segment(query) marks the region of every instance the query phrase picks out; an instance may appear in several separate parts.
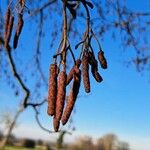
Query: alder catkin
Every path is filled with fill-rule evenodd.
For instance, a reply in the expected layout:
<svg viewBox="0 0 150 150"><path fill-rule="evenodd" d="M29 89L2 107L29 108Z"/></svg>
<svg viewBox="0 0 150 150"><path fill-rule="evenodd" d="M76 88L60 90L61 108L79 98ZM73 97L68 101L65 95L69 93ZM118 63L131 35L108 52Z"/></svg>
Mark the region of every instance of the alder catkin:
<svg viewBox="0 0 150 150"><path fill-rule="evenodd" d="M62 115L65 102L66 90L66 83L67 77L66 72L62 71L61 71L59 75L58 87L57 90L58 88L57 94L56 107L55 116L57 120L61 120Z"/></svg>
<svg viewBox="0 0 150 150"><path fill-rule="evenodd" d="M97 82L102 82L103 80L102 76L100 75L98 71L95 70L97 69L91 68L91 71L93 76Z"/></svg>
<svg viewBox="0 0 150 150"><path fill-rule="evenodd" d="M14 22L14 16L10 16L9 21L7 32L7 34L5 40L5 47L7 48L8 47L11 36Z"/></svg>
<svg viewBox="0 0 150 150"><path fill-rule="evenodd" d="M10 8L8 7L6 12L5 15L5 27L4 27L5 29L4 34L6 40L8 28L10 16L11 11L10 13Z"/></svg>
<svg viewBox="0 0 150 150"><path fill-rule="evenodd" d="M104 55L104 53L101 49L98 53L98 57L100 64L103 69L107 69L107 63L106 59Z"/></svg>
<svg viewBox="0 0 150 150"><path fill-rule="evenodd" d="M50 71L49 80L48 97L48 108L47 112L49 116L50 114L52 117L55 113L56 102L57 90L57 64L51 64L50 66L49 73Z"/></svg>
<svg viewBox="0 0 150 150"><path fill-rule="evenodd" d="M54 117L53 119L53 123L54 131L57 132L58 132L60 124L60 121Z"/></svg>
<svg viewBox="0 0 150 150"><path fill-rule="evenodd" d="M74 106L77 96L79 92L80 85L81 79L81 72L78 68L78 73L75 73L73 78L74 78L73 84L71 89L70 92L68 99L67 104L65 109L61 120L63 125L65 125L69 119L70 116Z"/></svg>
<svg viewBox="0 0 150 150"><path fill-rule="evenodd" d="M23 20L23 16L20 12L18 15L18 23L16 33L15 33L13 45L14 49L16 49L18 44L19 37L21 33L23 27L24 21Z"/></svg>
<svg viewBox="0 0 150 150"><path fill-rule="evenodd" d="M67 85L72 81L75 69L75 68L79 68L81 64L81 60L79 59L77 59L75 64L70 71L67 77Z"/></svg>
<svg viewBox="0 0 150 150"><path fill-rule="evenodd" d="M82 58L82 69L83 81L86 94L87 93L91 92L90 91L90 86L89 71L89 67L88 56L88 52L85 51Z"/></svg>
<svg viewBox="0 0 150 150"><path fill-rule="evenodd" d="M102 82L103 80L101 76L98 71L98 63L94 56L95 55L91 52L88 53L89 59L89 63L91 66L91 72L93 76L97 82Z"/></svg>

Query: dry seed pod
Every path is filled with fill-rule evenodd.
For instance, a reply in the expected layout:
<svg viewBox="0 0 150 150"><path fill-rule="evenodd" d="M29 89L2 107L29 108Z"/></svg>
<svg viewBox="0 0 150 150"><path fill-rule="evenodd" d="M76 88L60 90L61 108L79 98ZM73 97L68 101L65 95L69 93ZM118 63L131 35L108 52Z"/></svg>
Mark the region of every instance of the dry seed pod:
<svg viewBox="0 0 150 150"><path fill-rule="evenodd" d="M23 16L20 12L18 15L18 23L16 33L15 33L13 45L14 49L16 49L18 44L18 40L21 33L24 22L23 20Z"/></svg>
<svg viewBox="0 0 150 150"><path fill-rule="evenodd" d="M78 60L77 58L76 63L70 71L67 77L67 85L70 83L73 78L74 71L78 69L75 68L79 68L81 64L81 60L79 58Z"/></svg>
<svg viewBox="0 0 150 150"><path fill-rule="evenodd" d="M5 32L4 36L5 34L5 38L6 40L8 28L10 16L11 11L10 13L10 8L8 6L5 16L5 30L4 34Z"/></svg>
<svg viewBox="0 0 150 150"><path fill-rule="evenodd" d="M55 116L57 120L60 120L62 116L64 106L65 102L66 90L66 81L67 77L66 72L62 71L61 71L59 75L58 88L57 94L56 107Z"/></svg>
<svg viewBox="0 0 150 150"><path fill-rule="evenodd" d="M53 120L53 125L55 132L58 132L60 124L60 121L58 120L54 117Z"/></svg>
<svg viewBox="0 0 150 150"><path fill-rule="evenodd" d="M101 49L98 53L98 57L100 64L103 69L107 69L107 63L106 59L104 55L104 53Z"/></svg>
<svg viewBox="0 0 150 150"><path fill-rule="evenodd" d="M14 16L10 16L9 22L8 26L7 33L5 40L5 47L7 48L9 46L9 42L11 37L13 27L14 21Z"/></svg>
<svg viewBox="0 0 150 150"><path fill-rule="evenodd" d="M90 84L89 73L89 69L88 56L88 52L84 52L82 59L82 70L83 80L85 91L85 92L89 93L90 91Z"/></svg>
<svg viewBox="0 0 150 150"><path fill-rule="evenodd" d="M81 79L81 72L78 68L78 73L76 74L74 74L74 79L72 87L68 98L67 104L65 109L61 120L63 125L65 125L69 119L70 116L74 106L77 96L79 92L80 85Z"/></svg>
<svg viewBox="0 0 150 150"><path fill-rule="evenodd" d="M49 115L53 116L55 112L56 103L57 89L57 69L58 71L57 67L58 68L56 64L52 64L51 63L50 68L49 72L50 70L49 82L48 97L48 109L47 111L48 115Z"/></svg>

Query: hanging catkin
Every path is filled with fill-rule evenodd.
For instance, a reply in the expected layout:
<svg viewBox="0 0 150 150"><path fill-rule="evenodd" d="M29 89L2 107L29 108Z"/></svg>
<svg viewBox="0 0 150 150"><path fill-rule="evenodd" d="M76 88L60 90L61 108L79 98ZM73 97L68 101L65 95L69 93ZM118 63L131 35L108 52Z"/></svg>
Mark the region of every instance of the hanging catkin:
<svg viewBox="0 0 150 150"><path fill-rule="evenodd" d="M89 59L89 63L91 66L91 71L93 76L97 82L102 82L103 80L101 76L98 71L98 63L96 59L95 58L94 54L91 52L88 53Z"/></svg>
<svg viewBox="0 0 150 150"><path fill-rule="evenodd" d="M106 59L104 55L104 53L101 49L98 53L98 57L100 64L103 69L107 69L107 63Z"/></svg>
<svg viewBox="0 0 150 150"><path fill-rule="evenodd" d="M73 76L74 79L72 87L70 91L70 93L68 99L67 104L65 109L61 120L63 125L65 125L67 122L70 116L74 106L77 96L79 92L80 85L81 79L81 72L78 68L78 72L74 74L74 78Z"/></svg>
<svg viewBox="0 0 150 150"><path fill-rule="evenodd" d="M11 36L14 22L14 16L10 16L9 21L7 32L7 34L5 40L5 47L7 48L8 47Z"/></svg>
<svg viewBox="0 0 150 150"><path fill-rule="evenodd" d="M61 71L59 75L58 88L57 94L56 107L55 116L57 120L61 120L62 115L65 101L66 91L66 81L67 77L66 72L62 71Z"/></svg>
<svg viewBox="0 0 150 150"><path fill-rule="evenodd" d="M89 69L88 56L88 52L85 51L82 58L82 70L83 80L85 91L85 92L89 93L90 91L90 84L89 73Z"/></svg>
<svg viewBox="0 0 150 150"><path fill-rule="evenodd" d="M60 124L60 121L56 118L54 116L53 121L53 125L55 132L58 132Z"/></svg>
<svg viewBox="0 0 150 150"><path fill-rule="evenodd" d="M67 77L67 85L72 81L75 69L80 67L81 64L81 60L79 59L77 59L75 64L70 71Z"/></svg>
<svg viewBox="0 0 150 150"><path fill-rule="evenodd" d="M102 76L100 75L98 71L97 71L93 68L91 68L91 71L93 76L97 82L102 82L103 80Z"/></svg>
<svg viewBox="0 0 150 150"><path fill-rule="evenodd" d="M49 80L48 97L48 108L47 113L52 116L54 115L55 111L56 103L57 89L57 64L51 64L50 66L49 73L50 71Z"/></svg>
<svg viewBox="0 0 150 150"><path fill-rule="evenodd" d="M8 7L6 12L5 15L5 27L4 36L6 40L8 29L8 28L10 16L11 11L10 13L10 8Z"/></svg>
<svg viewBox="0 0 150 150"><path fill-rule="evenodd" d="M16 33L15 33L13 45L14 49L16 49L18 44L18 40L22 30L24 22L23 20L23 16L20 12L18 15L18 23Z"/></svg>

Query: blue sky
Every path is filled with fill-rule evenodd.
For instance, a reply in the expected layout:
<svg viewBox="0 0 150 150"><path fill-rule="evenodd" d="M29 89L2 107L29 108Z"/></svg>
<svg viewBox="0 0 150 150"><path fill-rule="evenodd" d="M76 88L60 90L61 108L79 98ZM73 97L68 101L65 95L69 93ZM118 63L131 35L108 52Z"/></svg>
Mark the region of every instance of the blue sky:
<svg viewBox="0 0 150 150"><path fill-rule="evenodd" d="M144 72L144 74L137 72L134 65L127 67L123 62L131 58L130 56L135 55L133 49L127 49L124 53L124 51L120 49L118 41L114 41L110 38L108 34L104 41L101 41L106 57L108 61L108 68L105 72L99 68L104 80L101 84L96 83L96 82L91 75L91 93L87 95L84 91L83 86L80 88L80 92L79 97L76 103L76 112L73 116L74 125L77 129L72 136L67 139L75 138L80 135L88 135L94 138L99 137L107 133L115 133L120 138L128 142L133 150L150 150L150 118L149 120L150 112L150 91L149 93L150 86L149 77L147 72ZM53 137L53 135L49 135L40 130L40 129L36 124L34 118L32 109L29 109L23 113L19 119L19 126L13 132L19 136L24 136L36 138L41 138L46 139L49 137ZM25 37L25 32L28 32L30 28L33 29L34 24L30 25L27 23L24 28L20 42L20 47L16 50L18 51L17 56L21 58L19 54L22 54L22 57L26 59L27 61L31 59L30 56L34 47L34 42L31 46L28 41L32 41L35 37L36 31L31 29L33 35L26 35ZM7 86L4 82L0 86L0 110L8 109L13 110L18 102L14 97L12 91ZM48 77L48 68L50 60L50 56L48 57L45 55L49 54L48 34L46 34L44 41L41 48L43 53L47 53L42 56L44 71ZM140 1L142 0L134 1L128 1L129 7L134 8L132 7L142 10L146 9L148 5L148 0ZM41 119L44 125L52 130L51 118L49 118L46 113L46 105L41 110ZM46 24L44 29L51 30L48 26L48 24ZM26 47L22 46L23 41L27 42ZM46 92L47 91L43 90L45 93L42 95L46 95ZM32 84L30 80L28 84ZM51 54L54 53L53 49ZM22 47L24 51L22 53ZM0 0L1 2L4 0Z"/></svg>

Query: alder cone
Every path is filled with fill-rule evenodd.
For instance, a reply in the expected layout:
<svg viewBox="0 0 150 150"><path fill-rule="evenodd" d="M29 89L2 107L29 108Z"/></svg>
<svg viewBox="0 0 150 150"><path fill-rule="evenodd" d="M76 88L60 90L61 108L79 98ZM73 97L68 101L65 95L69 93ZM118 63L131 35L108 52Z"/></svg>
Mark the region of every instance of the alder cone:
<svg viewBox="0 0 150 150"><path fill-rule="evenodd" d="M14 22L14 16L10 16L9 21L7 32L7 34L5 40L5 46L6 48L9 47L9 43L11 36Z"/></svg>
<svg viewBox="0 0 150 150"><path fill-rule="evenodd" d="M61 120L62 115L65 102L66 92L66 83L67 77L66 72L62 71L61 71L59 75L58 88L57 94L56 107L55 116L57 120Z"/></svg>
<svg viewBox="0 0 150 150"><path fill-rule="evenodd" d="M103 69L107 69L107 63L106 59L104 55L104 53L101 49L98 53L98 57L100 64Z"/></svg>
<svg viewBox="0 0 150 150"><path fill-rule="evenodd" d="M54 117L53 119L53 123L54 131L57 132L58 132L60 124L60 121Z"/></svg>
<svg viewBox="0 0 150 150"><path fill-rule="evenodd" d="M82 69L83 81L86 94L87 93L91 92L90 91L90 86L89 71L89 67L88 56L88 52L84 52L82 59Z"/></svg>
<svg viewBox="0 0 150 150"><path fill-rule="evenodd" d="M79 92L80 85L81 79L81 72L78 68L78 73L74 74L74 78L73 76L74 79L72 87L70 91L70 93L68 99L67 104L65 109L61 120L63 125L65 125L69 119L70 116L74 106L75 102L77 98L77 96Z"/></svg>
<svg viewBox="0 0 150 150"><path fill-rule="evenodd" d="M11 11L10 13L10 8L8 7L6 12L5 15L5 28L4 26L5 30L4 32L5 34L4 33L6 39L8 28L10 16Z"/></svg>
<svg viewBox="0 0 150 150"><path fill-rule="evenodd" d="M18 23L16 33L15 33L13 45L14 49L16 49L18 44L19 37L21 33L23 27L24 21L23 20L23 16L20 12L18 15Z"/></svg>
<svg viewBox="0 0 150 150"><path fill-rule="evenodd" d="M77 59L75 64L70 71L67 77L67 85L72 81L73 77L74 74L77 69L75 68L79 68L81 64L81 60L79 59Z"/></svg>
<svg viewBox="0 0 150 150"><path fill-rule="evenodd" d="M50 114L52 117L55 113L56 102L57 92L57 65L55 64L51 64L50 67L49 71L50 71L49 81L48 96L48 108L47 112L49 116Z"/></svg>

